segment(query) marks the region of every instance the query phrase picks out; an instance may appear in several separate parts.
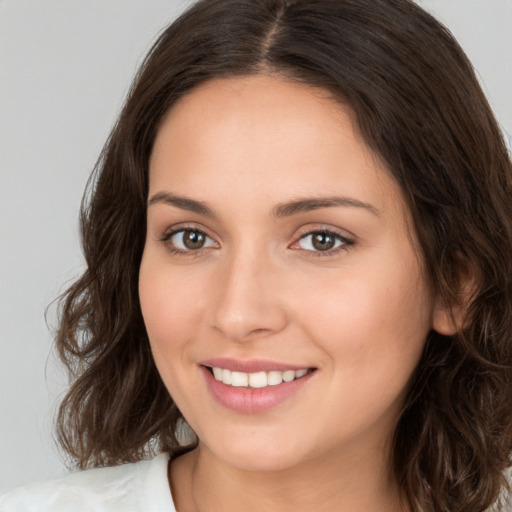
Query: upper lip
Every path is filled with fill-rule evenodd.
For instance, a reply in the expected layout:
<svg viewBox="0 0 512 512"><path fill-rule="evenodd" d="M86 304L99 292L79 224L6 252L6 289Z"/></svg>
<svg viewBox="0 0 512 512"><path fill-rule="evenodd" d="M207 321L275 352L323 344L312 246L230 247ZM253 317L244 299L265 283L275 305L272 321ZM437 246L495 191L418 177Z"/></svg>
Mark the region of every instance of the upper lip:
<svg viewBox="0 0 512 512"><path fill-rule="evenodd" d="M285 363L267 360L242 360L227 358L213 358L199 362L200 365L210 367L215 367L239 372L250 373L274 371L281 371L292 370L296 371L311 368L310 366Z"/></svg>

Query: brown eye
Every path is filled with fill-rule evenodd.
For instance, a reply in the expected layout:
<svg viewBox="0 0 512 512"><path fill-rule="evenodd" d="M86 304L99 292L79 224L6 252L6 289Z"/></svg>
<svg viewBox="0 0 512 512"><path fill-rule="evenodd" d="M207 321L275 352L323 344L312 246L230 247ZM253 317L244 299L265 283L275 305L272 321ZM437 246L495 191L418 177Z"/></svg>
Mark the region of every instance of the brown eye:
<svg viewBox="0 0 512 512"><path fill-rule="evenodd" d="M185 252L199 250L206 247L214 246L215 244L212 239L200 230L188 229L183 229L172 234L169 238L169 240L174 247L179 250Z"/></svg>
<svg viewBox="0 0 512 512"><path fill-rule="evenodd" d="M326 252L344 245L350 245L349 241L344 239L339 235L335 233L326 231L315 231L305 235L300 239L298 244L301 249L309 251L320 252Z"/></svg>
<svg viewBox="0 0 512 512"><path fill-rule="evenodd" d="M335 245L336 242L335 237L330 234L326 233L317 233L312 235L312 243L314 248L320 251L324 251L332 249Z"/></svg>
<svg viewBox="0 0 512 512"><path fill-rule="evenodd" d="M192 231L186 230L188 231L184 231L182 238L184 246L189 249L198 249L204 246L205 240L205 236L201 233L196 231Z"/></svg>

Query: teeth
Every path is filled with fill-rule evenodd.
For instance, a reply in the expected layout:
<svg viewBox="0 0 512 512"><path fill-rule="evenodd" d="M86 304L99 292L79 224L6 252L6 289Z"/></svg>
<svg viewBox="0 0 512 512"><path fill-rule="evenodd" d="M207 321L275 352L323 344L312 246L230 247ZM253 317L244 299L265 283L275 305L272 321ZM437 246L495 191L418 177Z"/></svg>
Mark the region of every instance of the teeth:
<svg viewBox="0 0 512 512"><path fill-rule="evenodd" d="M222 371L222 381L226 384L231 385L232 383L232 373L230 370L224 369Z"/></svg>
<svg viewBox="0 0 512 512"><path fill-rule="evenodd" d="M291 370L290 370L283 372L283 381L288 382L290 382L295 379L295 371Z"/></svg>
<svg viewBox="0 0 512 512"><path fill-rule="evenodd" d="M269 386L279 385L283 382L289 382L302 377L308 373L308 369L302 369L297 371L291 370L287 370L283 372L279 371L275 371L250 373L238 372L220 368L212 367L213 374L216 380L235 387L240 387L263 388Z"/></svg>
<svg viewBox="0 0 512 512"><path fill-rule="evenodd" d="M231 385L235 387L247 387L249 383L249 376L247 373L237 372L231 372Z"/></svg>
<svg viewBox="0 0 512 512"><path fill-rule="evenodd" d="M270 385L276 385L281 384L283 380L282 376L282 372L278 371L271 371L267 373L267 384Z"/></svg>
<svg viewBox="0 0 512 512"><path fill-rule="evenodd" d="M212 368L215 379L221 381L223 380L223 376L224 370L220 368L215 367L213 368Z"/></svg>
<svg viewBox="0 0 512 512"><path fill-rule="evenodd" d="M266 372L259 372L257 373L253 373L249 374L248 382L250 387L255 388L262 388L267 386L268 382L268 380Z"/></svg>

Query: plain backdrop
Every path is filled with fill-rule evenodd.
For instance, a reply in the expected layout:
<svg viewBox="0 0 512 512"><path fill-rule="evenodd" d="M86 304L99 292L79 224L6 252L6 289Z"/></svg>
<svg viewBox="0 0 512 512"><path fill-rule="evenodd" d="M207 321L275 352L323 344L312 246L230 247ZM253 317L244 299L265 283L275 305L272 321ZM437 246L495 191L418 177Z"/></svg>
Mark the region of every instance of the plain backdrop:
<svg viewBox="0 0 512 512"><path fill-rule="evenodd" d="M23 483L62 475L65 469L52 437L52 424L56 405L66 386L66 378L51 354L52 337L44 318L45 307L80 273L82 263L77 226L79 204L85 183L120 108L134 72L158 32L190 2L180 0L0 0L0 493ZM417 0L449 26L473 61L489 99L512 147L512 0ZM51 309L47 322L55 324Z"/></svg>

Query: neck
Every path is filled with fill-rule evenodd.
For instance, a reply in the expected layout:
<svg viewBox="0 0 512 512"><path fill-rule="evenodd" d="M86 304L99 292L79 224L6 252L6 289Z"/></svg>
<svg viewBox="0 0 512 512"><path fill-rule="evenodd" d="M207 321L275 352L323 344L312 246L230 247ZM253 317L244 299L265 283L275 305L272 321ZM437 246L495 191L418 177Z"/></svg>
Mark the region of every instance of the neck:
<svg viewBox="0 0 512 512"><path fill-rule="evenodd" d="M177 510L181 512L202 512L206 511L239 512L242 503L245 512L255 512L263 510L270 512L312 511L319 512L337 510L345 512L359 512L363 510L378 510L382 512L408 512L407 506L401 502L399 488L390 476L388 461L360 451L351 455L330 452L291 468L274 471L253 471L230 466L218 458L201 443L195 450L175 460L170 468L170 481Z"/></svg>

